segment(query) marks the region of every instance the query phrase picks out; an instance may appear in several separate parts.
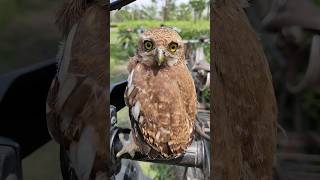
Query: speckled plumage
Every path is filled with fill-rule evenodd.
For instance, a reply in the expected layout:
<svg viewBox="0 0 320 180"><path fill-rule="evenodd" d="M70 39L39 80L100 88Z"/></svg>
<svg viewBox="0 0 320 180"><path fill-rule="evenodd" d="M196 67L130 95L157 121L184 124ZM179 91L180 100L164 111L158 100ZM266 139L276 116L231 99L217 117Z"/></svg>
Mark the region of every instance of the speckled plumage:
<svg viewBox="0 0 320 180"><path fill-rule="evenodd" d="M108 96L106 92L108 82L107 79L108 75L107 48L107 35L106 33L107 23L105 19L108 15L106 7L98 4L98 1L78 0L68 0L61 8L60 12L64 12L58 16L57 22L61 26L65 36L63 45L57 58L58 64L58 70L49 90L47 99L46 110L46 116L48 129L51 136L56 142L60 144L61 158L62 175L64 179L73 180L75 179L82 180L109 179L107 177L112 175L110 167L107 144L107 124L109 117L106 111ZM67 16L71 14L75 14L78 16Z"/></svg>
<svg viewBox="0 0 320 180"><path fill-rule="evenodd" d="M125 94L125 98L130 114L135 143L139 146L142 153L153 157L159 155L166 157L174 157L184 152L191 143L193 138L196 109L196 95L194 83L192 77L185 64L184 53L184 48L182 40L178 33L169 28L158 28L151 29L142 34L140 38L136 55L130 59L128 67L129 72L128 85ZM146 39L154 42L154 49L151 51L145 51L143 47L143 43ZM155 60L156 55L159 51L160 48L166 60L159 66ZM174 52L170 52L167 47L172 42L177 43L179 48Z"/></svg>

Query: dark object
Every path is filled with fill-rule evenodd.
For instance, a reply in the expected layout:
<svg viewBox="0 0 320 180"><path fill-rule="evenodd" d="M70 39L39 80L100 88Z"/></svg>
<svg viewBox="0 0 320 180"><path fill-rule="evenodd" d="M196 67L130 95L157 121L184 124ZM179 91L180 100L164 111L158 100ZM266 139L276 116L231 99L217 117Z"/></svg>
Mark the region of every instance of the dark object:
<svg viewBox="0 0 320 180"><path fill-rule="evenodd" d="M127 84L127 81L123 81L118 83L113 84L110 88L110 105L114 105L117 110L121 110L122 108L126 106L124 100L124 92L126 88Z"/></svg>
<svg viewBox="0 0 320 180"><path fill-rule="evenodd" d="M267 16L263 19L262 24L263 28L270 31L277 31L283 27L294 26L299 26L305 29L311 30L316 32L320 32L320 23L319 19L320 17L319 8L310 0L274 0L271 8Z"/></svg>
<svg viewBox="0 0 320 180"><path fill-rule="evenodd" d="M61 172L63 179L64 180L78 180L77 176L76 175L75 171L70 165L70 160L66 150L65 150L63 146L60 146L60 166Z"/></svg>
<svg viewBox="0 0 320 180"><path fill-rule="evenodd" d="M110 117L111 123L110 136L111 134L110 143L110 149L112 149L112 142L115 136L116 133L117 135L118 127L116 127L117 121L117 114L116 107L112 105L110 105ZM119 173L121 168L121 161L115 158L111 158L112 164L111 169L112 167L111 173L112 171L114 175ZM112 152L109 153L112 154Z"/></svg>
<svg viewBox="0 0 320 180"><path fill-rule="evenodd" d="M127 5L135 1L136 0L118 0L111 2L110 6L109 11L116 10L120 10L122 7Z"/></svg>
<svg viewBox="0 0 320 180"><path fill-rule="evenodd" d="M21 162L19 154L19 145L11 140L3 137L0 137L0 180L12 179L21 180L22 180L22 175Z"/></svg>
<svg viewBox="0 0 320 180"><path fill-rule="evenodd" d="M289 81L287 81L287 87L290 92L295 93L299 93L303 90L309 87L319 93L320 91L320 60L319 62L320 54L320 37L319 35L315 35L312 40L311 48L308 66L304 75L302 79L298 84L295 84ZM297 71L296 74L298 75Z"/></svg>
<svg viewBox="0 0 320 180"><path fill-rule="evenodd" d="M11 139L19 144L21 148L21 158L25 157L41 146L46 143L51 139L48 133L46 121L46 100L48 91L52 80L56 71L56 66L53 60L49 60L44 63L37 64L33 66L15 71L7 74L0 77L0 114L1 118L0 135Z"/></svg>

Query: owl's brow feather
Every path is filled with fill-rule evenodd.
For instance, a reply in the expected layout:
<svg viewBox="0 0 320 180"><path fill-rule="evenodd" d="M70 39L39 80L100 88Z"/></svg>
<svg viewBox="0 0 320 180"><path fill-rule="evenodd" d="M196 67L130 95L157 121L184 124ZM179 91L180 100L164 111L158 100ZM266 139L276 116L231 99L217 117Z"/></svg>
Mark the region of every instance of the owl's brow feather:
<svg viewBox="0 0 320 180"><path fill-rule="evenodd" d="M184 43L182 40L177 40L177 42L176 42L178 45L178 47L182 47Z"/></svg>
<svg viewBox="0 0 320 180"><path fill-rule="evenodd" d="M143 41L149 40L153 42L155 44L156 39L155 41L152 37L142 34L141 36L140 34L139 41L141 42L145 42ZM173 42L173 43L177 43L179 48L182 47L183 43L183 41L181 40L174 41L170 41L170 43L166 42L167 41L164 39L161 41L165 41L165 42L163 43L168 45Z"/></svg>
<svg viewBox="0 0 320 180"><path fill-rule="evenodd" d="M139 39L141 40L139 41L152 40L153 42L153 39L149 36L144 35L140 35Z"/></svg>

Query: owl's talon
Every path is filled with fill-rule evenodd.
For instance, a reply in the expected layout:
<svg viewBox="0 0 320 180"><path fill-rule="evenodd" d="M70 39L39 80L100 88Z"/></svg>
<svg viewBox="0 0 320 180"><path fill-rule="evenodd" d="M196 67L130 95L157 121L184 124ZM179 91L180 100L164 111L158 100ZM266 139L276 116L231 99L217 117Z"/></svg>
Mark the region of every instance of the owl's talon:
<svg viewBox="0 0 320 180"><path fill-rule="evenodd" d="M119 134L119 138L121 143L122 143L123 146L121 150L117 153L116 157L118 158L124 154L126 153L131 154L129 155L133 158L135 154L139 149L137 145L135 143L133 139L133 136L131 132L130 131L129 140L125 140L124 135L125 134Z"/></svg>

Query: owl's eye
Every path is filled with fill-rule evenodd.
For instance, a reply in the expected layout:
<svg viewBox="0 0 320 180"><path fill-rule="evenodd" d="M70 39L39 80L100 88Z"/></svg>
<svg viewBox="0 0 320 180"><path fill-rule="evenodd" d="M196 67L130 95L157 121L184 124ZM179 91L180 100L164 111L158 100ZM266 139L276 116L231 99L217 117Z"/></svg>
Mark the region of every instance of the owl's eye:
<svg viewBox="0 0 320 180"><path fill-rule="evenodd" d="M144 42L144 46L145 50L149 51L150 50L153 48L153 44L152 41L147 40L145 41Z"/></svg>
<svg viewBox="0 0 320 180"><path fill-rule="evenodd" d="M169 44L169 47L168 47L171 52L175 52L177 50L178 46L178 44L173 42Z"/></svg>

